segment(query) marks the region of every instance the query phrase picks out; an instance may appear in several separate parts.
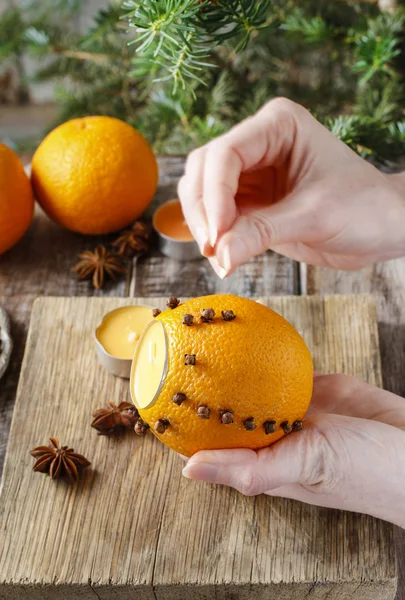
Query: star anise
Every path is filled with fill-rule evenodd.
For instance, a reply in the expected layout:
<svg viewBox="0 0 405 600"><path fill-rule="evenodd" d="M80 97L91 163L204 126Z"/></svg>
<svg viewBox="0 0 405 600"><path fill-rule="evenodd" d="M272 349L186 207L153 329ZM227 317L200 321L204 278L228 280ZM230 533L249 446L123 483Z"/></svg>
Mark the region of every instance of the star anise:
<svg viewBox="0 0 405 600"><path fill-rule="evenodd" d="M73 449L66 446L60 446L58 440L53 437L49 439L51 445L37 447L31 451L31 455L37 459L33 467L34 472L48 473L50 478L54 480L64 476L66 476L71 483L77 483L80 471L88 467L91 463L82 455L75 453Z"/></svg>
<svg viewBox="0 0 405 600"><path fill-rule="evenodd" d="M149 247L150 233L150 228L145 223L138 221L133 224L132 229L123 231L117 239L113 242L112 246L117 248L117 254L128 259L132 258L132 257L141 255L148 251Z"/></svg>
<svg viewBox="0 0 405 600"><path fill-rule="evenodd" d="M122 258L108 251L102 246L97 246L94 251L85 251L79 254L79 261L73 269L78 275L80 280L92 278L93 286L97 289L102 288L106 277L114 279L117 274L125 274L126 270L122 263Z"/></svg>
<svg viewBox="0 0 405 600"><path fill-rule="evenodd" d="M99 435L109 435L123 428L133 428L139 418L139 414L135 406L128 402L121 402L117 407L113 402L109 402L106 407L96 410L93 414L94 419L90 426L97 430Z"/></svg>

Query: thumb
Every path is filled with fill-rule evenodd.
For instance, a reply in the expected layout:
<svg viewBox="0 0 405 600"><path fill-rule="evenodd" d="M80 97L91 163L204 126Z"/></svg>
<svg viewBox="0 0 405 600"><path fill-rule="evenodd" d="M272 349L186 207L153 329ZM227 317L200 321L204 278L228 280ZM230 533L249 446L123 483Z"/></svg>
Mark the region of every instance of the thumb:
<svg viewBox="0 0 405 600"><path fill-rule="evenodd" d="M220 237L216 247L216 256L219 263L228 273L251 258L281 244L285 244L310 241L310 236L315 230L316 211L312 210L306 199L306 193L297 191L281 201L268 207L237 218L229 231Z"/></svg>
<svg viewBox="0 0 405 600"><path fill-rule="evenodd" d="M250 496L259 494L297 482L306 483L317 483L316 466L323 464L323 444L313 444L313 430L309 429L291 434L287 437L273 445L257 451L246 449L239 449L204 451L199 452L192 456L183 470L183 475L192 479L201 480L233 487L245 495Z"/></svg>

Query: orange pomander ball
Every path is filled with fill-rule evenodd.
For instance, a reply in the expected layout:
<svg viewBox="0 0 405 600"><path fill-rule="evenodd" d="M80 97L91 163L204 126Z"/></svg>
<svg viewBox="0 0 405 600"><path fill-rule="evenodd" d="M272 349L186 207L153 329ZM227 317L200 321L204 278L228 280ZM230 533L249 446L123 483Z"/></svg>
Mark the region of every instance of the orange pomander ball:
<svg viewBox="0 0 405 600"><path fill-rule="evenodd" d="M214 295L198 298L179 304L173 299L170 307L156 316L143 333L134 358L131 381L131 395L142 419L162 442L183 455L189 456L202 449L241 448L258 449L275 442L289 433L300 429L311 399L313 382L313 367L311 355L301 336L283 317L258 302L231 295ZM148 354L160 356L164 345L166 356L161 359L162 370L146 376L144 384L136 369L143 357L147 367Z"/></svg>

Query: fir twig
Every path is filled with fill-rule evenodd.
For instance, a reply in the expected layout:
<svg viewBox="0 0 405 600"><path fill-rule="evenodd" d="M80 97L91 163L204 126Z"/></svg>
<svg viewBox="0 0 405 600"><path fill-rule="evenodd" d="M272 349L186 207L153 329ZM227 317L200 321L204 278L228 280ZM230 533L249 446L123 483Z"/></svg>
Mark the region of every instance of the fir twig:
<svg viewBox="0 0 405 600"><path fill-rule="evenodd" d="M112 1L97 13L93 23L83 35L78 32L73 17L79 15L82 3L78 0L30 0L3 12L0 18L0 59L17 68L23 88L27 81L21 58L28 53L35 56L40 65L32 79L39 82L49 80L56 84L56 98L59 109L57 122L89 114L104 114L121 118L141 130L159 152L184 153L226 131L238 121L254 113L272 96L285 95L307 107L338 136L362 156L391 160L405 153L404 98L404 12L398 8L390 12L381 11L377 2L314 0L128 0L123 3Z"/></svg>

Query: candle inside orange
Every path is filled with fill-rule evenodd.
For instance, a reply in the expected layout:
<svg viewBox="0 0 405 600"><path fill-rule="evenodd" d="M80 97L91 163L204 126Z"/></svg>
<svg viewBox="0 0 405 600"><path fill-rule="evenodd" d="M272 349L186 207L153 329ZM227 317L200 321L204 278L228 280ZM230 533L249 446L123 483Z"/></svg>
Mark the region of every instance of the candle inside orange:
<svg viewBox="0 0 405 600"><path fill-rule="evenodd" d="M160 207L155 213L153 219L153 223L156 230L162 234L174 240L186 242L193 241L194 239L192 234L186 223L179 200L171 200Z"/></svg>

